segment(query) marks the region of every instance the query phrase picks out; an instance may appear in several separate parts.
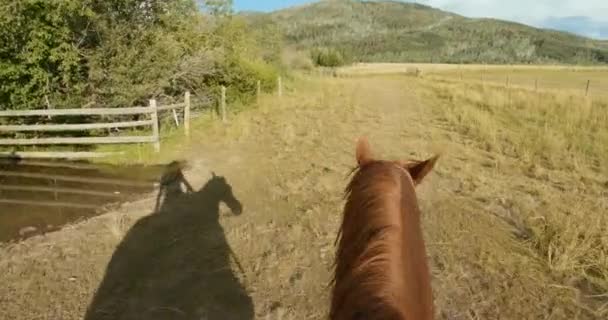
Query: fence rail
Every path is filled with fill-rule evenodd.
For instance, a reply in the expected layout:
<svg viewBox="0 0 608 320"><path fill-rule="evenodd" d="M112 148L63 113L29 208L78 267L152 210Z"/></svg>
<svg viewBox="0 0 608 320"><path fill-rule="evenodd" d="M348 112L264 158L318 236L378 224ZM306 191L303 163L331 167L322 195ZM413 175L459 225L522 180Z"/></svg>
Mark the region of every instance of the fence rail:
<svg viewBox="0 0 608 320"><path fill-rule="evenodd" d="M180 109L184 110L183 124L185 135L189 137L190 123L190 93L186 92L184 96L184 102L166 105L158 105L156 99L151 99L148 107L108 108L54 109L26 110L16 110L0 111L0 118L30 117L43 116L106 116L139 115L149 117L145 120L132 121L98 122L67 124L37 124L15 125L0 125L0 132L5 133L30 132L60 132L143 127L149 127L153 133L148 136L109 136L87 137L56 137L34 138L6 138L0 139L0 146L30 146L53 145L87 145L144 143L153 145L156 152L160 152L160 141L159 112L172 111L175 121L179 126L179 121L176 110ZM82 152L0 152L0 157L19 158L65 158L76 159L103 157L116 153Z"/></svg>
<svg viewBox="0 0 608 320"><path fill-rule="evenodd" d="M159 105L155 99L150 100L148 106L143 106L123 108L96 108L62 109L16 110L10 110L0 111L0 118L37 117L47 117L51 120L53 116L113 116L136 115L147 116L146 120L107 122L98 122L59 124L55 123L41 124L21 124L17 125L7 124L0 125L0 133L39 132L70 132L109 129L148 127L152 133L148 136L117 136L71 137L16 138L0 138L0 147L15 146L85 145L120 144L152 144L156 152L160 152L160 134L159 113L170 111L177 126L182 126L186 137L190 137L190 121L192 116L190 92L185 92L183 102L165 105ZM99 158L122 153L124 152L78 152L0 151L0 158L12 158L23 159L27 158L40 159L51 159L58 158L74 160L78 159ZM227 87L221 86L221 95L218 99L218 109L223 123L227 121ZM278 98L284 95L283 81L280 76L276 80ZM256 93L258 103L262 92L262 83L258 79ZM180 123L177 110L183 110L183 116Z"/></svg>
<svg viewBox="0 0 608 320"><path fill-rule="evenodd" d="M43 138L21 139L0 139L0 146L7 145L13 146L18 145L22 146L27 145L76 145L111 144L143 143L155 143L158 139L154 136L126 136L122 137L86 137L78 138L80 137L72 138Z"/></svg>
<svg viewBox="0 0 608 320"><path fill-rule="evenodd" d="M77 124L48 124L26 125L0 125L0 131L7 132L15 132L38 131L81 131L99 129L126 128L133 127L148 126L152 125L152 120L144 120L142 121L119 122L101 123Z"/></svg>
<svg viewBox="0 0 608 320"><path fill-rule="evenodd" d="M108 156L120 154L124 154L124 152L0 152L0 159L7 159L10 161L14 161L10 159L54 159L58 158L71 160L75 160L91 158L103 158Z"/></svg>
<svg viewBox="0 0 608 320"><path fill-rule="evenodd" d="M150 107L131 107L129 108L90 108L68 109L48 109L26 110L18 110L0 111L0 117L15 117L38 116L72 116L95 115L124 115L147 114L155 112Z"/></svg>

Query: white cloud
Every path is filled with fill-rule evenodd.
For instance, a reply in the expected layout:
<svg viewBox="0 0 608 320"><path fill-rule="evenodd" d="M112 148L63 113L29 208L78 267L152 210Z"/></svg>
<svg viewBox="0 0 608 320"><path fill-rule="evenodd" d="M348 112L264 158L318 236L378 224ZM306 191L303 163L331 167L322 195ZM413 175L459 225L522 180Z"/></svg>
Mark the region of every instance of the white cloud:
<svg viewBox="0 0 608 320"><path fill-rule="evenodd" d="M511 0L507 1L503 0L417 0L413 2L421 3L451 11L468 16L475 17L493 17L512 20L522 20L530 22L537 21L541 21L549 17L585 16L597 20L604 21L608 21L608 1L604 0Z"/></svg>
<svg viewBox="0 0 608 320"><path fill-rule="evenodd" d="M515 21L539 27L545 27L549 26L547 21L558 18L577 17L584 17L593 22L598 26L596 31L593 27L585 33L590 36L602 34L600 29L604 27L608 24L608 0L412 0L410 1L428 5L459 14L470 17L488 17Z"/></svg>

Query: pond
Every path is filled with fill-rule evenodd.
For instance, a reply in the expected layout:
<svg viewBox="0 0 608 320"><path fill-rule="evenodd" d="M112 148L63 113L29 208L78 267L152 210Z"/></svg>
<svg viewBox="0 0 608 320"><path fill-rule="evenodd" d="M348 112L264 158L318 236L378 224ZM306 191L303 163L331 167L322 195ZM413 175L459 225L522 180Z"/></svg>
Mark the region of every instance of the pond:
<svg viewBox="0 0 608 320"><path fill-rule="evenodd" d="M136 199L157 189L166 166L118 166L95 164L84 162L74 162L39 160L16 160L0 158L0 242L19 241L37 235L58 230L66 225L101 214L110 207Z"/></svg>

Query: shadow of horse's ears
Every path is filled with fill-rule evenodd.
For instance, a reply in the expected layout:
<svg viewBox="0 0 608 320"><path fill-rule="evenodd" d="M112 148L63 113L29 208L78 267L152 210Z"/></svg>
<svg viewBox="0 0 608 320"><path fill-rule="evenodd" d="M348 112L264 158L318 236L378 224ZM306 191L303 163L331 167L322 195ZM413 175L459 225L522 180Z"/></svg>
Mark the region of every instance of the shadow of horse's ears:
<svg viewBox="0 0 608 320"><path fill-rule="evenodd" d="M216 173L212 171L211 174L212 172L212 178L216 178L217 177Z"/></svg>

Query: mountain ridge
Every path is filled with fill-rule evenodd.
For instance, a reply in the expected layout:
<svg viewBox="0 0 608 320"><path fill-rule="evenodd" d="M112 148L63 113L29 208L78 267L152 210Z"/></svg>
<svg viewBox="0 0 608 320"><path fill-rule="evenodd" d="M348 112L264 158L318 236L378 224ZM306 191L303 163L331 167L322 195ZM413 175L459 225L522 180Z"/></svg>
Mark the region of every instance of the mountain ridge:
<svg viewBox="0 0 608 320"><path fill-rule="evenodd" d="M326 0L287 8L267 13L244 14L253 27L262 21L275 23L281 29L288 44L299 50L309 50L313 48L331 48L339 51L358 62L435 62L458 63L494 63L498 64L513 63L608 64L608 41L591 39L572 33L534 27L517 22L488 18L471 18L418 3L386 1Z"/></svg>

